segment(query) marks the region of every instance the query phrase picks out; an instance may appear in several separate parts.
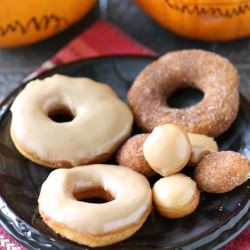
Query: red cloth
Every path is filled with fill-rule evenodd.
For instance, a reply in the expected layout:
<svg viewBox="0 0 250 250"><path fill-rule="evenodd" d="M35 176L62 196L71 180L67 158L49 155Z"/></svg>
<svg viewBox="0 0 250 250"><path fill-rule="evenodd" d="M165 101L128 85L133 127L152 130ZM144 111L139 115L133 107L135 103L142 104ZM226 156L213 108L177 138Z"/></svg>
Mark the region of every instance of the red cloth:
<svg viewBox="0 0 250 250"><path fill-rule="evenodd" d="M223 250L250 250L250 227L247 228L247 229L236 238L227 244L227 245L223 247Z"/></svg>
<svg viewBox="0 0 250 250"><path fill-rule="evenodd" d="M101 56L110 55L130 54L141 55L156 55L156 53L149 49L143 46L136 42L131 38L114 26L107 22L102 21L98 21L92 26L81 34L75 39L71 42L63 49L56 54L52 59L52 61L58 64L65 63L79 59Z"/></svg>
<svg viewBox="0 0 250 250"><path fill-rule="evenodd" d="M43 72L58 65L80 59L109 55L122 54L145 55L156 55L156 53L140 44L113 25L107 22L102 21L98 21L89 28L74 39L45 63L28 77L34 77ZM238 237L223 248L225 250L250 250L250 227ZM24 250L26 249L22 246L10 236L0 227L0 250Z"/></svg>

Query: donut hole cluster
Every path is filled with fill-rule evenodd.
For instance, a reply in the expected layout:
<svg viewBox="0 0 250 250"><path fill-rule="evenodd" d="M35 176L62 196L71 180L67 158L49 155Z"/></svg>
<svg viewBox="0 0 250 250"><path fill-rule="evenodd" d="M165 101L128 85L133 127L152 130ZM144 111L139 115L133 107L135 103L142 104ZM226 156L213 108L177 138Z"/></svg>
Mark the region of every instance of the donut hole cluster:
<svg viewBox="0 0 250 250"><path fill-rule="evenodd" d="M47 114L49 118L53 121L57 123L61 123L70 122L75 118L75 116L72 111L67 105L61 104L56 104L58 105L53 105L53 106L49 108L49 110Z"/></svg>
<svg viewBox="0 0 250 250"><path fill-rule="evenodd" d="M168 107L180 109L187 108L193 106L197 104L203 99L204 95L204 94L200 89L191 87L183 87L176 90L168 97L167 96L166 103Z"/></svg>
<svg viewBox="0 0 250 250"><path fill-rule="evenodd" d="M106 203L110 201L114 200L114 197L108 192L101 187L97 187L93 189L88 189L76 190L73 194L76 200L89 203L100 204Z"/></svg>

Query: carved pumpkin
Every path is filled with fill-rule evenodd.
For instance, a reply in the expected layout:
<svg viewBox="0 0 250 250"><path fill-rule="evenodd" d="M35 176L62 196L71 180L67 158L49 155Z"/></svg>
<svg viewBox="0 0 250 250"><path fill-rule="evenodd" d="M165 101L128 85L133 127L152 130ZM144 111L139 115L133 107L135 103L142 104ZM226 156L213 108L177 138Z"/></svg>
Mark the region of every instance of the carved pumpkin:
<svg viewBox="0 0 250 250"><path fill-rule="evenodd" d="M21 1L17 0L1 0L0 17L0 47L14 47L32 43L46 38L65 29L85 15L91 8L95 4L96 0L25 0Z"/></svg>
<svg viewBox="0 0 250 250"><path fill-rule="evenodd" d="M203 40L218 41L224 41L244 37L250 35L250 0L169 0L135 0L138 5L147 13L163 26L168 28L176 33L184 36Z"/></svg>

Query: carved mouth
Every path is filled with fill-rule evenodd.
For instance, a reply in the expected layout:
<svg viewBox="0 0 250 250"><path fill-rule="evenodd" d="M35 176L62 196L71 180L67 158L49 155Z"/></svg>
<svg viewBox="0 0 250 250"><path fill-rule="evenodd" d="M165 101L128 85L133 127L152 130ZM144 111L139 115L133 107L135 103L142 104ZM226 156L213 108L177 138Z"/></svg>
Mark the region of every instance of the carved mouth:
<svg viewBox="0 0 250 250"><path fill-rule="evenodd" d="M176 0L165 0L165 2L168 6L170 8L179 12L184 13L191 15L203 15L219 17L230 18L246 14L246 13L250 12L250 1L242 1L238 3L234 3L230 2L226 3L191 3L193 2L187 3Z"/></svg>
<svg viewBox="0 0 250 250"><path fill-rule="evenodd" d="M55 32L59 30L63 27L69 23L65 17L61 17L54 14L45 14L44 16L38 17L34 16L30 18L27 22L22 22L19 20L15 20L12 22L8 23L4 25L0 25L0 37L3 37L11 33L18 32L22 33L20 34L25 34L29 32L29 30L33 30L35 29L37 31L46 30L49 28L51 28L55 30Z"/></svg>

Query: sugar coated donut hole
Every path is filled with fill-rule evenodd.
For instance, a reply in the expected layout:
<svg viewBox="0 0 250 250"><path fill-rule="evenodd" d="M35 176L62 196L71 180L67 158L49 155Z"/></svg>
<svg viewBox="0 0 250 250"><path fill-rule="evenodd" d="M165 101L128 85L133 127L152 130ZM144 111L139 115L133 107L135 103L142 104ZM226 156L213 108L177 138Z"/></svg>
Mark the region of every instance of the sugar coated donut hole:
<svg viewBox="0 0 250 250"><path fill-rule="evenodd" d="M195 170L195 179L198 185L201 190L210 193L224 193L230 191L240 185L247 181L249 175L250 169L250 165L248 160L244 156L239 153L231 151L223 151L219 152L212 153L206 156L200 161Z"/></svg>
<svg viewBox="0 0 250 250"><path fill-rule="evenodd" d="M125 166L131 168L147 177L149 177L156 174L156 173L149 165L145 159L144 155L143 154L143 145L145 141L148 136L148 134L139 134L134 136L133 136L127 140L119 150L117 153L116 158L119 165Z"/></svg>

